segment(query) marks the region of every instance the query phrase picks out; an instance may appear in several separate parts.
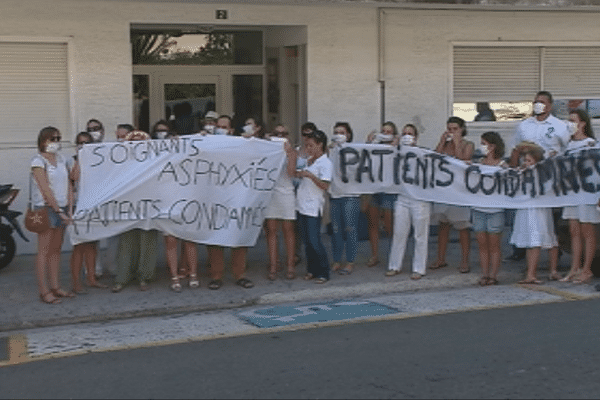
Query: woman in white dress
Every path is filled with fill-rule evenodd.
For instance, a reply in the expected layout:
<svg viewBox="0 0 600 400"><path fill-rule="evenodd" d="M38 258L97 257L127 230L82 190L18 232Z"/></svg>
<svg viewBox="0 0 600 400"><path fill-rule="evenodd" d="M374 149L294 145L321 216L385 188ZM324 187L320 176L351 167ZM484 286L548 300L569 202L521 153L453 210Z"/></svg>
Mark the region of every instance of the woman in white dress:
<svg viewBox="0 0 600 400"><path fill-rule="evenodd" d="M581 204L576 206L563 207L563 211L562 218L569 221L569 228L571 239L571 268L567 275L560 280L564 282L572 281L576 283L589 283L593 277L591 269L592 261L594 257L596 249L596 229L594 224L600 223L600 214L595 204ZM565 153L573 151L578 151L586 147L594 146L596 143L588 114L583 110L575 110L570 113L569 119L576 125L576 130L567 146ZM582 253L584 254L583 266L581 265Z"/></svg>

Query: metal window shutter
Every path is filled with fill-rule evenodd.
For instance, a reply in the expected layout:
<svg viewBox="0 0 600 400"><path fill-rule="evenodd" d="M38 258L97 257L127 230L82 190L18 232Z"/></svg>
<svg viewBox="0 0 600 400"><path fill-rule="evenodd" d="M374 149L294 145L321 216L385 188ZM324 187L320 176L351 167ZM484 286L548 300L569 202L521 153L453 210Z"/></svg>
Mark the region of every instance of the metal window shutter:
<svg viewBox="0 0 600 400"><path fill-rule="evenodd" d="M66 136L69 125L69 90L67 48L66 43L34 43L0 42L0 142L26 142L35 141L41 128L48 126L55 126Z"/></svg>
<svg viewBox="0 0 600 400"><path fill-rule="evenodd" d="M529 101L540 88L540 49L535 47L482 47L458 46L454 48L453 71L453 84L454 102L503 101Z"/></svg>
<svg viewBox="0 0 600 400"><path fill-rule="evenodd" d="M573 98L582 99L589 98L600 98L600 47L546 47L543 53L543 83L544 89L550 91L555 98Z"/></svg>

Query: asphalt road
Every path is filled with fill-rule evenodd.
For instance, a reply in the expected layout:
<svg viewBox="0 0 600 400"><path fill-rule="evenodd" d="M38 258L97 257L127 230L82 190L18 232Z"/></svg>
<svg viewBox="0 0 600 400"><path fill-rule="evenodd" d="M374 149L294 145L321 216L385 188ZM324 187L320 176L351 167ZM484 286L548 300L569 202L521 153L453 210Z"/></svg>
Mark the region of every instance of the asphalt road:
<svg viewBox="0 0 600 400"><path fill-rule="evenodd" d="M371 322L229 338L53 359L0 368L0 396L4 398L597 398L600 394L600 338L600 299L593 299L430 316L379 322Z"/></svg>

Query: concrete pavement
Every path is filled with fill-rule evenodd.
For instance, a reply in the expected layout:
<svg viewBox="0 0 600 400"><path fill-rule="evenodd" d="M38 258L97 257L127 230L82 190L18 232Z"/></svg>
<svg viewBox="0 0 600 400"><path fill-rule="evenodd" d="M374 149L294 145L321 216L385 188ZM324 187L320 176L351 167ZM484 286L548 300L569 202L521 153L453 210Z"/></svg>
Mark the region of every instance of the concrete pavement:
<svg viewBox="0 0 600 400"><path fill-rule="evenodd" d="M64 299L61 305L47 305L39 300L33 267L34 255L19 256L6 268L0 272L0 332L86 322L98 322L138 317L145 317L270 305L294 302L359 297L375 297L387 294L404 294L421 291L442 292L476 287L480 273L478 265L477 246L473 237L471 245L471 272L467 274L458 273L460 251L457 232L452 231L447 257L448 267L441 269L428 271L425 277L417 281L410 280L410 259L412 252L412 242L410 242L402 273L393 277L385 277L389 239L383 238L380 245L381 265L368 269L365 264L370 254L368 241L360 242L354 274L342 276L333 273L330 281L320 286L302 279L305 269L304 261L297 266L298 277L294 280L286 280L281 273L279 279L273 282L266 279L267 257L265 238L262 234L256 246L248 251L248 276L256 285L251 289L244 289L235 285L229 270L226 266L225 286L215 291L207 289L206 250L201 245L199 261L202 285L197 289L189 289L186 284L182 293L175 293L168 289L169 280L161 240L157 277L146 292L141 292L135 282L129 285L121 293L113 293L108 289L88 288L89 293L72 299ZM592 285L577 285L553 282L534 288L546 292L559 291L572 294L574 299L598 295ZM525 266L522 262L503 262L499 278L501 286L514 284L522 278ZM61 261L62 284L65 289L70 288L69 275L69 253L63 253ZM543 251L540 266L539 277L545 280L547 275L547 255ZM431 235L429 246L429 259L434 259L437 249L437 236ZM559 270L564 273L569 268L570 258L565 254L561 260ZM324 242L330 254L330 239L324 234ZM505 255L511 254L505 238L503 251ZM485 292L477 291L474 297L485 296ZM101 280L108 285L112 283L108 277Z"/></svg>

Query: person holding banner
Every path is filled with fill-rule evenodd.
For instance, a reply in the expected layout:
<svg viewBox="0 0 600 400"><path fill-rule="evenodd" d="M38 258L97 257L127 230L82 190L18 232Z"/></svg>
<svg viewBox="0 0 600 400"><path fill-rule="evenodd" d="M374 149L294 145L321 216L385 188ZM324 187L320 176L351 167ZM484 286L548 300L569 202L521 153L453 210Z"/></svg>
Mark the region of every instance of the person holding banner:
<svg viewBox="0 0 600 400"><path fill-rule="evenodd" d="M136 275L139 282L140 291L146 291L148 288L148 282L154 278L157 260L157 250L158 230L153 230L133 229L122 233L119 237L119 242L117 260L117 272L112 290L115 293L120 292ZM125 141L150 140L150 135L143 131L135 130L126 135Z"/></svg>
<svg viewBox="0 0 600 400"><path fill-rule="evenodd" d="M415 246L413 260L411 279L417 280L423 277L426 273L426 269L428 246L429 229L431 206L429 202L414 199L406 194L399 194L394 205L394 229L392 239L392 244L390 252L388 269L384 275L388 277L394 276L400 273L402 268L402 264L409 234L412 226L414 233ZM402 131L401 146L416 146L418 135L417 127L411 124L406 124Z"/></svg>
<svg viewBox="0 0 600 400"><path fill-rule="evenodd" d="M392 214L397 195L392 193L373 193L370 197L366 212L368 222L369 240L371 247L371 256L367 263L367 267L374 267L380 263L379 256L379 225L382 218L385 231L390 238L392 235ZM369 134L365 143L376 143L394 145L394 142L399 136L397 127L393 122L390 121L383 123L380 134L374 131Z"/></svg>
<svg viewBox="0 0 600 400"><path fill-rule="evenodd" d="M209 260L210 270L212 280L208 283L208 288L212 290L217 290L221 288L223 284L224 266L224 246L208 245L207 250ZM254 287L254 283L245 276L247 255L248 247L234 247L232 250L232 272L237 285L247 289ZM232 118L226 115L221 115L217 121L217 128L214 134L221 134L234 135L234 130L232 127ZM217 133L219 131L226 133Z"/></svg>
<svg viewBox="0 0 600 400"><path fill-rule="evenodd" d="M71 292L67 292L60 288L59 272L60 268L60 254L66 225L71 222L70 211L73 200L72 195L72 188L65 159L59 154L61 135L59 130L53 127L45 127L40 132L37 139L38 153L32 160L31 165L32 184L30 185L32 206L37 209L46 207L51 226L46 231L38 233L38 251L36 256L35 267L40 298L42 302L49 304L56 304L61 303L61 296L70 298L76 296Z"/></svg>
<svg viewBox="0 0 600 400"><path fill-rule="evenodd" d="M109 287L97 281L95 274L95 267L97 255L97 241L93 241L76 244L73 248L71 256L70 264L72 280L72 291L77 294L82 294L86 292L81 283L80 278L82 266L84 262L86 267L87 285L91 287L103 288ZM67 163L69 170L69 176L73 189L75 203L80 177L80 166L76 154L71 159L72 161ZM76 137L77 152L86 144L93 143L93 137L87 132L80 132Z"/></svg>
<svg viewBox="0 0 600 400"><path fill-rule="evenodd" d="M337 272L341 275L347 275L352 273L353 269L353 264L356 257L358 245L358 225L360 209L360 199L358 195L348 196L341 196L331 191L330 187L330 202L332 233L331 237L332 243L333 261L332 270ZM334 127L333 143L329 147L340 146L345 143L350 143L353 139L353 132L348 122L337 122ZM346 252L346 265L342 267L341 261L345 244Z"/></svg>
<svg viewBox="0 0 600 400"><path fill-rule="evenodd" d="M550 271L549 280L558 280L560 277L557 270L558 264L558 241L554 229L554 225L551 208L527 208L525 209L518 209L515 216L514 227L510 242L520 248L526 248L526 253L527 271L525 279L519 282L522 284L539 284L543 283L536 277L541 248L549 249ZM532 142L522 142L518 146L521 152L519 157L523 159L522 168L532 168L545 157L543 148Z"/></svg>
<svg viewBox="0 0 600 400"><path fill-rule="evenodd" d="M479 285L482 286L494 285L498 284L497 277L501 262L501 237L504 224L504 209L498 208L473 207L472 212L473 231L475 232L479 250L479 257L482 276L479 280ZM503 159L505 148L504 142L497 132L490 131L481 135L481 152L485 155L479 162L484 165L495 166L504 168L509 167Z"/></svg>
<svg viewBox="0 0 600 400"><path fill-rule="evenodd" d="M333 166L326 153L327 149L327 138L324 132L317 130L306 138L306 151L309 156L306 169L296 171L296 177L301 178L296 197L296 208L299 214L299 222L301 234L305 244L306 252L307 273L304 279L309 280L314 279L316 283L322 284L329 280L329 266L327 253L321 239L321 220L325 200L324 196L332 179Z"/></svg>
<svg viewBox="0 0 600 400"><path fill-rule="evenodd" d="M569 221L569 228L571 239L571 268L567 275L559 280L562 282L572 281L576 283L589 283L594 276L591 267L596 250L596 229L594 224L600 223L600 214L595 204L581 204L577 206L563 207L562 218ZM596 145L596 143L589 117L586 111L580 109L576 109L571 112L569 116L569 120L576 125L576 130L567 146L566 154L571 151L576 151ZM583 267L581 265L582 253L584 254Z"/></svg>
<svg viewBox="0 0 600 400"><path fill-rule="evenodd" d="M433 203L432 219L435 223L439 223L438 232L438 250L437 259L430 267L430 269L439 269L447 266L445 258L449 237L450 227L454 225L454 228L459 230L459 238L462 256L461 263L459 270L462 274L470 272L469 260L470 246L470 237L468 229L470 225L470 216L471 212L469 207L459 206L440 203ZM446 130L441 136L435 151L439 153L451 156L463 161L470 161L473 155L474 149L474 144L464 139L467 133L465 121L461 118L453 116L447 119Z"/></svg>
<svg viewBox="0 0 600 400"><path fill-rule="evenodd" d="M271 200L265 211L265 222L264 226L266 235L269 257L269 266L268 279L272 281L277 278L278 249L277 240L277 235L280 221L282 229L286 248L287 266L286 278L291 280L295 278L295 249L296 245L295 228L296 210L289 205L295 203L295 194L293 182L291 177L295 175L297 153L290 145L288 139L289 133L286 127L282 125L277 125L270 136L270 140L275 141L283 141L284 148L286 153L285 169L282 170L273 189Z"/></svg>

